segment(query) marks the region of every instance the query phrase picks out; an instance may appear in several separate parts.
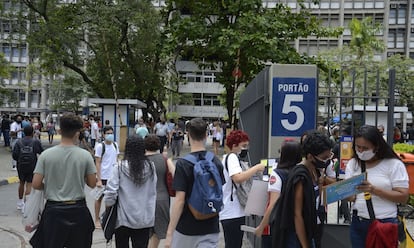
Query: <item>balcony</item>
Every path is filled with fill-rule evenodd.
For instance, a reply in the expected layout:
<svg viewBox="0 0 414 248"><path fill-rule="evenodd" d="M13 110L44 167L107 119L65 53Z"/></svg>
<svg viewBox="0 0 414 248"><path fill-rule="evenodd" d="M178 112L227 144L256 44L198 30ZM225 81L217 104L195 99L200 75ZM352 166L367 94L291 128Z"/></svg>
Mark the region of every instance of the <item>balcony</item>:
<svg viewBox="0 0 414 248"><path fill-rule="evenodd" d="M178 112L181 116L186 117L194 117L213 118L222 118L227 115L227 111L224 107L220 106L202 106L182 105L177 105L176 108L176 112Z"/></svg>
<svg viewBox="0 0 414 248"><path fill-rule="evenodd" d="M224 88L222 84L216 83L193 83L195 82L191 83L181 84L178 89L179 93L198 93L215 94L219 94L224 91Z"/></svg>

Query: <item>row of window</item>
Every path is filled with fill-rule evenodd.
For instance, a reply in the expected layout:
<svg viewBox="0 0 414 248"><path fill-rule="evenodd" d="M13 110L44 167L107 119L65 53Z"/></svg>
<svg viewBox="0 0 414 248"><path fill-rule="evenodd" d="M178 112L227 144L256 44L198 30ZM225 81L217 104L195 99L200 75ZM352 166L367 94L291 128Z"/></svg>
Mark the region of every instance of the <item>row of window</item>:
<svg viewBox="0 0 414 248"><path fill-rule="evenodd" d="M216 73L212 72L196 72L192 73L186 72L181 72L181 77L188 83L217 83L216 77Z"/></svg>
<svg viewBox="0 0 414 248"><path fill-rule="evenodd" d="M218 95L207 94L197 93L193 93L192 96L192 104L190 105L199 106L220 106L220 101L218 97ZM180 103L182 104L188 105L188 99L183 99L183 102Z"/></svg>
<svg viewBox="0 0 414 248"><path fill-rule="evenodd" d="M385 5L384 0L359 0L351 1L349 0L344 2L344 9L383 9ZM315 4L308 2L303 3L306 8L315 9L341 9L341 0L321 0L319 4ZM290 8L295 9L298 7L297 0L263 0L262 3L264 7L271 8L275 8L278 3L282 3L287 4Z"/></svg>

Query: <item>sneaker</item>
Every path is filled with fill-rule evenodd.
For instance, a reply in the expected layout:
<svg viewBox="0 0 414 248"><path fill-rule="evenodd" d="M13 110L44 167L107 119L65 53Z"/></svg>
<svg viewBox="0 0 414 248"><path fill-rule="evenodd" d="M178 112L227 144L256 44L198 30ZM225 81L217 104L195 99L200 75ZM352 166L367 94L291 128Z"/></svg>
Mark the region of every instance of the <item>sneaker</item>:
<svg viewBox="0 0 414 248"><path fill-rule="evenodd" d="M20 202L20 200L17 204L17 208L18 210L22 210L23 212L24 208L24 204L25 205L23 201Z"/></svg>
<svg viewBox="0 0 414 248"><path fill-rule="evenodd" d="M17 170L16 166L12 166L12 170L15 171Z"/></svg>

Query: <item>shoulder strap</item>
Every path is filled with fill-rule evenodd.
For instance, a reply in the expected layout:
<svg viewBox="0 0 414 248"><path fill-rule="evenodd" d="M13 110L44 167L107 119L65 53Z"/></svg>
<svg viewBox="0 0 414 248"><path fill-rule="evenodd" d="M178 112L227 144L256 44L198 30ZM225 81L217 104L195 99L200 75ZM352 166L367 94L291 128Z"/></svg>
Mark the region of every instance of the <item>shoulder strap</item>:
<svg viewBox="0 0 414 248"><path fill-rule="evenodd" d="M188 154L187 155L183 157L183 159L193 164L196 164L198 161L198 157L193 154L190 153ZM215 156L212 152L207 151L205 157L206 160L209 161L213 161Z"/></svg>
<svg viewBox="0 0 414 248"><path fill-rule="evenodd" d="M106 147L105 149L105 143L103 142L101 142L102 147L101 158L102 159L105 152Z"/></svg>
<svg viewBox="0 0 414 248"><path fill-rule="evenodd" d="M236 186L233 180L232 180L230 176L229 176L232 182L232 186L231 191L230 200L233 201L233 192L234 186L237 190L237 184ZM231 154L235 154L237 156L235 153L229 153L226 157L225 161L225 165L224 165L228 173L228 159Z"/></svg>
<svg viewBox="0 0 414 248"><path fill-rule="evenodd" d="M377 217L375 217L375 213L373 207L372 201L372 197L371 193L367 192L364 192L364 198L365 198L368 211L369 215L371 220L373 220ZM361 173L366 172L366 162L361 160Z"/></svg>

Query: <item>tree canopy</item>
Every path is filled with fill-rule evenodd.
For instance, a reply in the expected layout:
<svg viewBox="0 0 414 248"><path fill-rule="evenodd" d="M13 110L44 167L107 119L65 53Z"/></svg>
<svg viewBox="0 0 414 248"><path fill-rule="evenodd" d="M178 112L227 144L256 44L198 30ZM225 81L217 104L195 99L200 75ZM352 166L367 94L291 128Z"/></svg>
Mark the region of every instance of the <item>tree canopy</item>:
<svg viewBox="0 0 414 248"><path fill-rule="evenodd" d="M94 0L80 0L73 3L65 4L44 0L23 0L24 4L29 8L29 15L26 15L31 24L27 38L30 45L32 55L40 59L43 68L50 74L61 73L63 67L71 70L79 75L83 81L87 83L91 89L98 97L113 98L137 98L147 103L149 112L156 118L165 108L162 103L165 95L163 71L165 63L162 56L161 50L160 16L149 0L135 1L120 1Z"/></svg>
<svg viewBox="0 0 414 248"><path fill-rule="evenodd" d="M343 30L339 29L322 28L319 20L314 16L302 5L299 11L293 11L285 4L278 3L274 8L265 8L261 0L208 1L183 0L168 1L164 15L170 18L166 31L168 35L168 43L181 58L195 61L202 67L218 68L223 72L218 75L218 81L225 87L225 102L230 121L234 115L236 93L243 85L247 85L265 66L267 62L276 63L290 63L297 64L317 62L310 56L298 54L293 45L298 38L311 36L322 37L338 36Z"/></svg>

